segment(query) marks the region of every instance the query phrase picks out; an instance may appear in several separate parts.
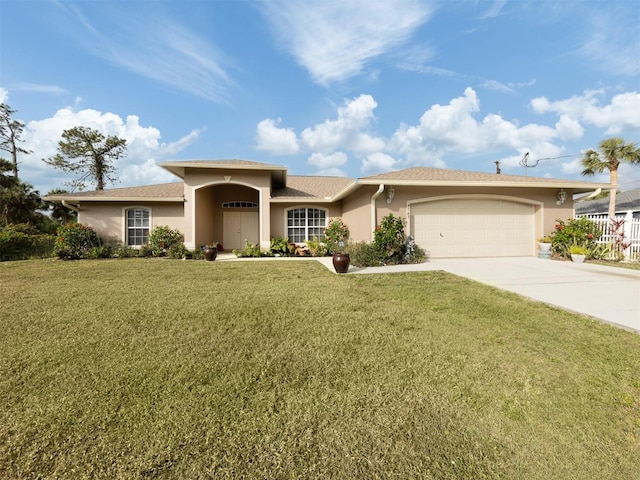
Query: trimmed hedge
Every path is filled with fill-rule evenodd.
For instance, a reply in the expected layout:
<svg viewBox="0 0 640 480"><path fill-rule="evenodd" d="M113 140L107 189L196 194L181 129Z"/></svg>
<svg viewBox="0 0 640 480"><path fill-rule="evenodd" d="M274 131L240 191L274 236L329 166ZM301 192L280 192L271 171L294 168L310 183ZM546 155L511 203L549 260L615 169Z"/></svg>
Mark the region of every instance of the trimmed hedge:
<svg viewBox="0 0 640 480"><path fill-rule="evenodd" d="M11 224L0 229L0 261L7 261L24 260L34 258L46 258L52 256L56 236L39 233L33 226L22 224L15 225Z"/></svg>

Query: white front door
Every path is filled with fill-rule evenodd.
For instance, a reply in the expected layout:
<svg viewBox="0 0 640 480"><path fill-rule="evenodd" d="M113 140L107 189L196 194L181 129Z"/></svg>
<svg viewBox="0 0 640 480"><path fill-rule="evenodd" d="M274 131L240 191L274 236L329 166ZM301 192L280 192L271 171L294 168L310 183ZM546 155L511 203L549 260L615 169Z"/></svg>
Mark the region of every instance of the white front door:
<svg viewBox="0 0 640 480"><path fill-rule="evenodd" d="M243 212L223 212L223 246L226 250L239 249L244 248L246 240L253 244L259 244L259 213L251 211Z"/></svg>

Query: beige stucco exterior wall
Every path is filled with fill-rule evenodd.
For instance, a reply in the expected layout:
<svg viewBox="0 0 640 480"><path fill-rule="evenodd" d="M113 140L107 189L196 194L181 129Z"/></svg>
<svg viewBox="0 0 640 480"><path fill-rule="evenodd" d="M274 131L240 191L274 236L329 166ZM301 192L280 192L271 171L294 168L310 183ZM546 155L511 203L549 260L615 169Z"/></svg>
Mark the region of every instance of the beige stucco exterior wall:
<svg viewBox="0 0 640 480"><path fill-rule="evenodd" d="M150 212L150 228L165 225L178 230L184 234L185 230L184 219L184 205L180 203L172 203L138 202L134 203L120 202L90 202L92 203L81 204L78 219L80 223L91 226L102 240L106 242L124 243L126 239L125 229L126 225L125 211L130 208L148 208Z"/></svg>
<svg viewBox="0 0 640 480"><path fill-rule="evenodd" d="M363 186L348 197L343 200L343 210L342 219L349 228L351 241L356 242L364 241L369 242L372 240L372 233L375 229L375 225L372 226L371 205L371 199L377 190L377 187L371 186ZM375 204L380 206L380 196Z"/></svg>

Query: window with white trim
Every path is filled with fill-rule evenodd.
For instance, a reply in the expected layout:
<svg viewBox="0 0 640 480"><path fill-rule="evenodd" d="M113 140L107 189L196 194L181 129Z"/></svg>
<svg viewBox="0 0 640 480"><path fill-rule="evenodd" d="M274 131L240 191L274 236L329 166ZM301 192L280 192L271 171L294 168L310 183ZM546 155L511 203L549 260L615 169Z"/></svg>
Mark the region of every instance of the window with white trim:
<svg viewBox="0 0 640 480"><path fill-rule="evenodd" d="M256 202L240 201L234 201L230 202L226 202L222 204L222 208L258 208L258 204Z"/></svg>
<svg viewBox="0 0 640 480"><path fill-rule="evenodd" d="M134 208L126 210L126 242L127 246L140 246L146 244L148 240L150 220L150 210L146 208Z"/></svg>
<svg viewBox="0 0 640 480"><path fill-rule="evenodd" d="M302 242L313 239L315 236L320 240L324 238L324 230L326 226L327 218L327 210L309 207L303 207L301 208L294 208L287 211L287 235L290 242Z"/></svg>

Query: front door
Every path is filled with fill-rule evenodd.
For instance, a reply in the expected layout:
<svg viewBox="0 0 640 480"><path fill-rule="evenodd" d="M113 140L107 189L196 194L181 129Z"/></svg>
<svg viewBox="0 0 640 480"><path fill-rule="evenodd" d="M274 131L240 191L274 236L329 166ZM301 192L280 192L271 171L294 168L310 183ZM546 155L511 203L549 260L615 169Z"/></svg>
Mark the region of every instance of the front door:
<svg viewBox="0 0 640 480"><path fill-rule="evenodd" d="M239 249L244 248L246 240L253 244L259 244L259 212L247 211L245 212L223 212L223 246L226 250Z"/></svg>

